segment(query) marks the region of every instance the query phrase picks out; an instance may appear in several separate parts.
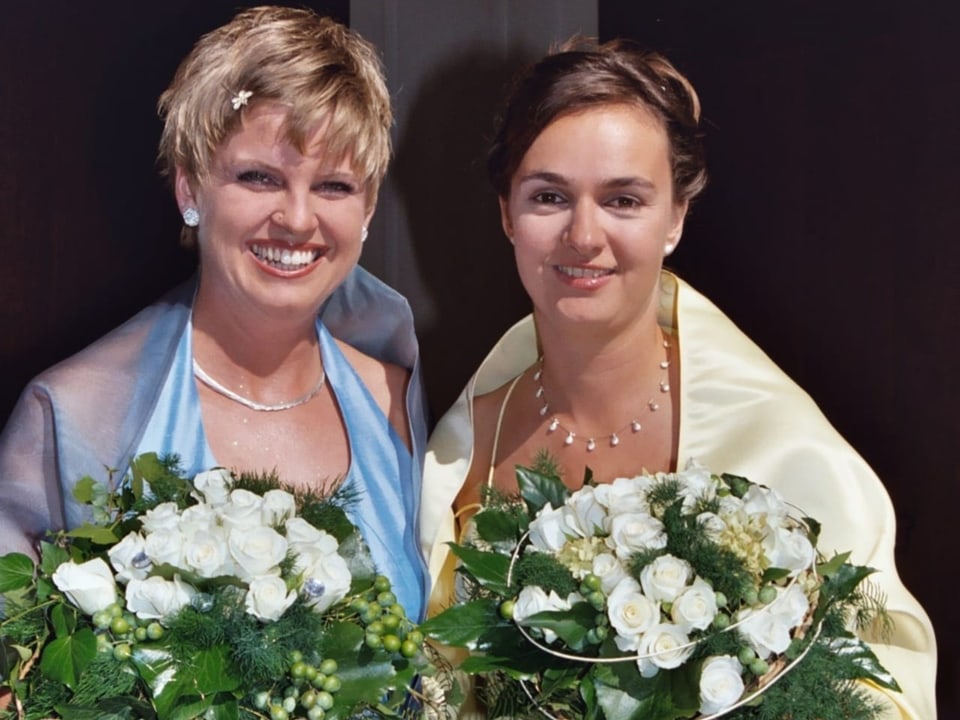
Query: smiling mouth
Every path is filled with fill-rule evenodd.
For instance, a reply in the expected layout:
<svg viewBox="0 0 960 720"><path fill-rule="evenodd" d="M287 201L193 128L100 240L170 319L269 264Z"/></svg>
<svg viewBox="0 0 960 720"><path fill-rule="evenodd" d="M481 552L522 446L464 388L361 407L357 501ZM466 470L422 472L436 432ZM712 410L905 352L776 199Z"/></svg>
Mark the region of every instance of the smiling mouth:
<svg viewBox="0 0 960 720"><path fill-rule="evenodd" d="M614 270L610 269L589 268L576 266L555 265L554 267L560 274L574 278L590 278L590 279L603 277L614 274Z"/></svg>
<svg viewBox="0 0 960 720"><path fill-rule="evenodd" d="M279 270L291 272L305 268L320 258L323 253L322 249L293 249L261 246L253 243L249 249L261 262Z"/></svg>

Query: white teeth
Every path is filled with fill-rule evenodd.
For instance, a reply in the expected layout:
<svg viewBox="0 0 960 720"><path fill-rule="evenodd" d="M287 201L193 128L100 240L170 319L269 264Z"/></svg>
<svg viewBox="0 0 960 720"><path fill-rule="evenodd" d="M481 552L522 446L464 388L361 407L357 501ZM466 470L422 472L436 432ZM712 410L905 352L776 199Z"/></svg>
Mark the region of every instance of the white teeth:
<svg viewBox="0 0 960 720"><path fill-rule="evenodd" d="M315 261L321 254L321 250L298 250L282 249L274 247L263 247L253 243L251 250L260 260L284 270L297 270Z"/></svg>
<svg viewBox="0 0 960 720"><path fill-rule="evenodd" d="M587 268L572 266L565 266L557 265L556 268L560 273L571 277L580 278L597 278L612 274L613 270Z"/></svg>

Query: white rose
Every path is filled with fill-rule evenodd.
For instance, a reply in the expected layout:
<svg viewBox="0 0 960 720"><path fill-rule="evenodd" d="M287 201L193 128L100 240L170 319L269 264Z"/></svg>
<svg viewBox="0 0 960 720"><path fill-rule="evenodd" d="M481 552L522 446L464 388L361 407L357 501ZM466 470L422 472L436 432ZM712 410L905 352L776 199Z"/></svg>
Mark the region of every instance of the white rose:
<svg viewBox="0 0 960 720"><path fill-rule="evenodd" d="M717 514L710 512L702 512L697 517L697 524L702 527L707 537L712 541L717 542L723 532L727 527L727 523Z"/></svg>
<svg viewBox="0 0 960 720"><path fill-rule="evenodd" d="M186 567L192 570L201 577L210 578L233 574L233 563L227 548L226 538L223 532L216 531L212 532L201 531L193 534L185 544L183 557Z"/></svg>
<svg viewBox="0 0 960 720"><path fill-rule="evenodd" d="M647 500L646 493L652 485L652 479L646 475L629 478L617 478L611 483L597 486L595 493L596 500L606 507L610 515L626 513L636 513L649 514L649 507Z"/></svg>
<svg viewBox="0 0 960 720"><path fill-rule="evenodd" d="M791 642L790 631L791 627L788 619L780 616L764 607L759 609L749 608L738 614L737 619L738 623L737 630L741 636L748 642L760 658L767 659L772 656L781 654L787 649Z"/></svg>
<svg viewBox="0 0 960 720"><path fill-rule="evenodd" d="M339 554L333 553L318 558L309 569L304 572L304 579L302 589L306 603L317 612L324 612L331 606L346 596L349 591L352 578L346 561Z"/></svg>
<svg viewBox="0 0 960 720"><path fill-rule="evenodd" d="M263 498L255 493L241 489L231 491L228 502L217 508L224 525L229 528L246 530L263 526L262 513Z"/></svg>
<svg viewBox="0 0 960 720"><path fill-rule="evenodd" d="M671 615L674 622L686 632L696 629L703 630L709 627L717 613L716 595L712 587L701 578L697 577L692 585L683 590L673 602L671 610Z"/></svg>
<svg viewBox="0 0 960 720"><path fill-rule="evenodd" d="M592 537L603 530L607 513L605 508L600 504L595 496L595 488L586 486L568 498L566 504L571 511L567 518L568 526L581 537Z"/></svg>
<svg viewBox="0 0 960 720"><path fill-rule="evenodd" d="M189 536L196 532L207 531L218 526L218 517L215 510L212 506L205 504L199 504L184 509L180 517L179 529L185 536Z"/></svg>
<svg viewBox="0 0 960 720"><path fill-rule="evenodd" d="M752 484L742 498L745 511L752 515L766 514L768 523L773 524L783 520L788 513L788 507L780 494L775 490Z"/></svg>
<svg viewBox="0 0 960 720"><path fill-rule="evenodd" d="M214 506L220 506L227 502L233 483L233 476L226 468L216 468L196 475L193 481L194 488L198 491L194 495L208 504Z"/></svg>
<svg viewBox="0 0 960 720"><path fill-rule="evenodd" d="M141 522L144 533L151 533L166 530L178 530L180 521L180 512L176 503L172 502L165 502L147 511L142 517Z"/></svg>
<svg viewBox="0 0 960 720"><path fill-rule="evenodd" d="M710 471L704 467L695 463L690 463L685 470L677 474L677 478L681 481L681 494L684 499L682 508L686 511L692 510L700 499L711 500L716 496L716 484L711 475Z"/></svg>
<svg viewBox="0 0 960 720"><path fill-rule="evenodd" d="M161 529L151 533L145 537L144 551L155 565L169 564L175 567L180 567L182 562L184 538L178 529Z"/></svg>
<svg viewBox="0 0 960 720"><path fill-rule="evenodd" d="M57 588L63 592L69 601L88 616L106 608L117 600L117 589L113 574L108 565L100 557L80 564L71 561L60 564L52 575L52 579Z"/></svg>
<svg viewBox="0 0 960 720"><path fill-rule="evenodd" d="M771 529L763 540L763 547L772 566L790 571L790 576L794 576L813 565L815 557L815 550L805 532L799 529L791 529L781 526Z"/></svg>
<svg viewBox="0 0 960 720"><path fill-rule="evenodd" d="M809 599L799 584L794 584L786 588L778 588L778 596L769 607L769 610L779 617L792 629L800 625L806 617L810 608L810 603Z"/></svg>
<svg viewBox="0 0 960 720"><path fill-rule="evenodd" d="M743 668L738 659L730 655L709 657L702 666L699 687L701 705L699 710L702 715L711 715L721 713L732 707L740 698L744 690L742 675Z"/></svg>
<svg viewBox="0 0 960 720"><path fill-rule="evenodd" d="M117 573L116 580L122 583L126 583L131 579L144 579L153 565L145 551L145 539L138 533L129 533L118 543L107 550L110 561Z"/></svg>
<svg viewBox="0 0 960 720"><path fill-rule="evenodd" d="M659 603L652 601L642 593L640 586L634 578L626 577L610 593L607 600L607 612L611 626L617 631L616 643L621 650L627 651L637 649L641 635L660 622L660 608Z"/></svg>
<svg viewBox="0 0 960 720"><path fill-rule="evenodd" d="M248 591L245 599L246 612L263 621L277 621L296 599L297 595L295 591L288 591L286 584L282 578L275 576L263 576L254 579L250 582Z"/></svg>
<svg viewBox="0 0 960 720"><path fill-rule="evenodd" d="M659 669L674 669L683 664L690 656L694 650L694 646L682 629L672 624L662 623L653 627L642 636L639 647L638 652L646 656L638 659L637 663L642 675L647 678L656 674Z"/></svg>
<svg viewBox="0 0 960 720"><path fill-rule="evenodd" d="M514 606L513 618L514 622L521 624L528 618L540 612L549 611L560 611L569 610L572 604L570 598L565 599L560 597L553 589L548 593L538 586L527 586L521 590ZM544 640L548 643L554 642L557 638L556 633L549 629L543 628Z"/></svg>
<svg viewBox="0 0 960 720"><path fill-rule="evenodd" d="M229 552L235 563L237 574L241 579L248 582L255 577L271 574L279 574L279 563L285 558L288 548L286 539L271 528L261 526L247 529L231 529L227 540Z"/></svg>
<svg viewBox="0 0 960 720"><path fill-rule="evenodd" d="M592 573L600 579L601 583L601 589L607 596L627 576L624 566L616 556L610 553L600 553L594 557L592 567Z"/></svg>
<svg viewBox="0 0 960 720"><path fill-rule="evenodd" d="M294 516L296 511L296 502L294 496L285 490L275 489L266 492L263 496L262 509L262 520L264 524L272 526L278 526L286 519Z"/></svg>
<svg viewBox="0 0 960 720"><path fill-rule="evenodd" d="M570 512L569 508L563 507L556 509L552 508L551 504L547 503L538 513L536 518L529 525L529 537L533 546L542 551L555 553L561 550L568 541L566 514Z"/></svg>
<svg viewBox="0 0 960 720"><path fill-rule="evenodd" d="M128 583L126 591L126 607L141 619L157 619L162 620L174 614L187 605L196 594L197 590L181 579L179 575L175 575L171 582L157 576L150 577L145 580L132 580Z"/></svg>
<svg viewBox="0 0 960 720"><path fill-rule="evenodd" d="M640 580L644 593L653 600L673 602L685 588L693 575L693 568L687 561L668 554L657 557L640 572Z"/></svg>
<svg viewBox="0 0 960 720"><path fill-rule="evenodd" d="M607 545L616 552L617 556L623 561L638 551L649 549L659 549L665 547L667 539L663 524L653 516L643 513L624 513L610 517L607 528L610 536L606 540Z"/></svg>
<svg viewBox="0 0 960 720"><path fill-rule="evenodd" d="M285 534L290 548L298 553L308 551L315 555L328 555L336 552L339 544L335 538L325 531L317 529L307 521L299 517L292 517L285 524Z"/></svg>

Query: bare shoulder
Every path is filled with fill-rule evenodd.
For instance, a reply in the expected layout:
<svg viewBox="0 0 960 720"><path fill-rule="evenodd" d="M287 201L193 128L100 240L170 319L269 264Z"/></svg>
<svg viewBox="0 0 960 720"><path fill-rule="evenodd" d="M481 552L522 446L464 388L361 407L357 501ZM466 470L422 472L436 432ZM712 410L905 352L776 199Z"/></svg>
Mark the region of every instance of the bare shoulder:
<svg viewBox="0 0 960 720"><path fill-rule="evenodd" d="M374 358L362 352L345 342L336 339L337 344L395 430L410 448L410 434L406 406L406 391L410 378L410 372L403 367Z"/></svg>

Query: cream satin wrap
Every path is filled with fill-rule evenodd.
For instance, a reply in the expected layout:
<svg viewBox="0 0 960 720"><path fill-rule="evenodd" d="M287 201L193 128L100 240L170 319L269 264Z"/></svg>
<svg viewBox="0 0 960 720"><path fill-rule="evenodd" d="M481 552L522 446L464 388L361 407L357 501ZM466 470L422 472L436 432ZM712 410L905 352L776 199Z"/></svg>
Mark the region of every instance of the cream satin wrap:
<svg viewBox="0 0 960 720"><path fill-rule="evenodd" d="M872 579L887 595L887 607L897 626L889 643L872 645L881 662L896 677L904 692L888 695L895 706L885 717L935 720L936 647L932 625L922 607L902 584L894 562L895 516L887 491L868 465L829 423L808 395L796 385L710 301L679 279L665 271L661 283L660 325L679 333L681 418L678 456L682 465L692 458L716 472L735 473L779 490L787 499L823 524L818 547L826 553L851 551L851 561L878 569ZM452 506L470 467L473 451L472 398L500 387L534 363L537 355L533 317L527 317L509 330L494 347L454 405L439 422L428 444L421 511L421 543L434 581L431 615L446 606L452 596L453 557L445 544L456 539Z"/></svg>

